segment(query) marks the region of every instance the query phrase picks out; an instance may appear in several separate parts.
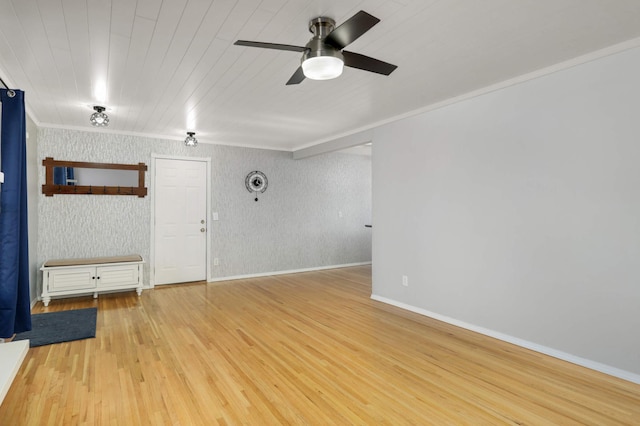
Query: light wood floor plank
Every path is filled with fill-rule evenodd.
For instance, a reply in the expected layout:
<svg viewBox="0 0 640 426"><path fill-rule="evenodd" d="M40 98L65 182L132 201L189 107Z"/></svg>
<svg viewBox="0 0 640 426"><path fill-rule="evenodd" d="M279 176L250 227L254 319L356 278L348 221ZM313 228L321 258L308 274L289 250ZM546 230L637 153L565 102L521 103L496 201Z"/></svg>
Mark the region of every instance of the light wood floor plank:
<svg viewBox="0 0 640 426"><path fill-rule="evenodd" d="M143 292L140 298L133 292L53 301L47 309L38 303L34 313L98 306L97 338L31 349L0 409L0 425L156 425L375 424L468 425L533 424L640 425L640 386L371 300L371 270L368 266L207 284L201 283L166 286Z"/></svg>

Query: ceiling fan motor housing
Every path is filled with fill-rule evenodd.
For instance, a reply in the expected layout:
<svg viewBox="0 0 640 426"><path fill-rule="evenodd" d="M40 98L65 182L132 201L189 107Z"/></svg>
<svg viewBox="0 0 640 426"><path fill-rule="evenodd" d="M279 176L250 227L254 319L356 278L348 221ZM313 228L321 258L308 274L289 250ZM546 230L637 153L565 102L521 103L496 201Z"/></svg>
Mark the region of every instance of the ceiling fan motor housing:
<svg viewBox="0 0 640 426"><path fill-rule="evenodd" d="M342 53L334 47L325 43L324 40L328 34L332 32L335 26L335 22L333 19L325 17L319 17L312 19L309 23L309 31L313 33L314 37L305 45L306 49L301 59L301 63L310 58L332 56L344 61Z"/></svg>
<svg viewBox="0 0 640 426"><path fill-rule="evenodd" d="M309 31L315 35L313 36L323 39L333 30L335 26L335 22L333 19L326 17L318 17L309 21Z"/></svg>

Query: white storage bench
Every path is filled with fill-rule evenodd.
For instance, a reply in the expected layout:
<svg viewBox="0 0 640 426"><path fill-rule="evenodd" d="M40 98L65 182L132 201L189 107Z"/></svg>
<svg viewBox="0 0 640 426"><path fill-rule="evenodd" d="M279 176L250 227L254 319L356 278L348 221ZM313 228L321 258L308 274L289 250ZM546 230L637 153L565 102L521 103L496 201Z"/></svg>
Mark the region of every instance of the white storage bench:
<svg viewBox="0 0 640 426"><path fill-rule="evenodd" d="M143 269L144 259L139 255L93 258L48 260L40 269L43 273L43 286L42 299L44 306L48 306L52 296L66 296L93 293L93 297L97 298L99 292L113 291L129 289L135 289L141 296L143 283Z"/></svg>

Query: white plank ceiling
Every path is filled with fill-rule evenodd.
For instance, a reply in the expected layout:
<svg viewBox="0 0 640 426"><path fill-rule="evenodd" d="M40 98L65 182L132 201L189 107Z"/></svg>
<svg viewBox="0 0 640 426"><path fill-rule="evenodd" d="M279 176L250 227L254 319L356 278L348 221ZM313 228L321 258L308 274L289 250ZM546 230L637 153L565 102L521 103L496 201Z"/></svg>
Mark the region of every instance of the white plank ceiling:
<svg viewBox="0 0 640 426"><path fill-rule="evenodd" d="M92 130L88 120L93 105L106 104L111 121L109 128L98 131L136 134L183 140L187 130L194 130L200 142L294 150L374 126L379 122L561 62L640 37L640 0L183 0L0 0L0 77L13 87L25 90L28 110L38 125ZM284 85L301 62L299 53L235 46L236 39L303 45L309 40L308 21L316 16L328 16L341 23L362 9L381 19L380 23L346 49L399 65L389 77L349 68L338 79L326 81L305 80L299 85Z"/></svg>

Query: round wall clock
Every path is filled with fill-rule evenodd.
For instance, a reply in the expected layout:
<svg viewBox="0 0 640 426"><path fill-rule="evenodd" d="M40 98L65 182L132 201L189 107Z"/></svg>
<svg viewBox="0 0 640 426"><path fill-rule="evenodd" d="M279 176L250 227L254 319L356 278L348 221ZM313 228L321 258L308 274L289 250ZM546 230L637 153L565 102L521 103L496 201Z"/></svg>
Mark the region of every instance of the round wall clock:
<svg viewBox="0 0 640 426"><path fill-rule="evenodd" d="M255 201L258 201L257 192L263 193L267 190L268 182L266 175L259 171L252 171L246 176L245 181L245 185L248 191L256 194Z"/></svg>

